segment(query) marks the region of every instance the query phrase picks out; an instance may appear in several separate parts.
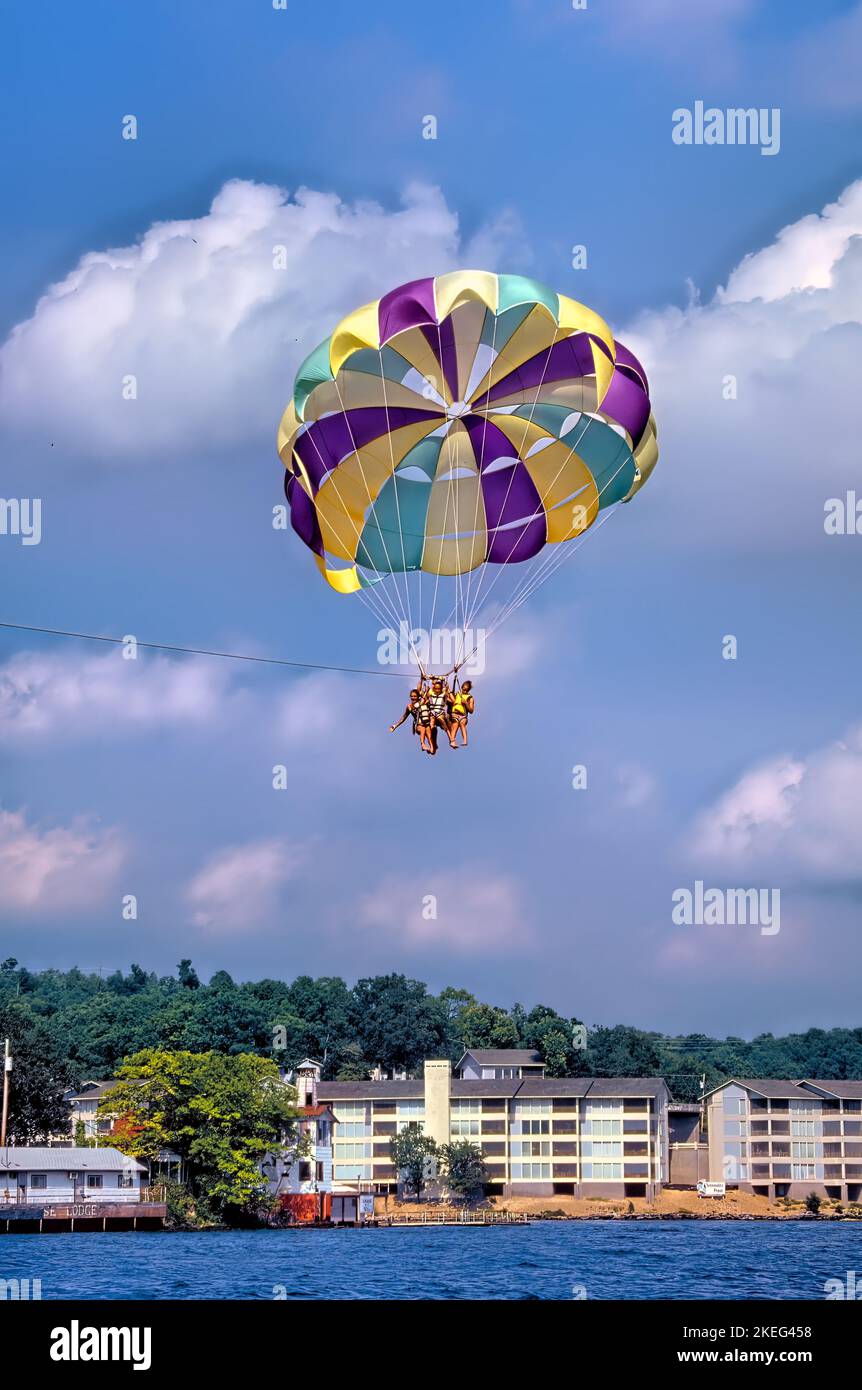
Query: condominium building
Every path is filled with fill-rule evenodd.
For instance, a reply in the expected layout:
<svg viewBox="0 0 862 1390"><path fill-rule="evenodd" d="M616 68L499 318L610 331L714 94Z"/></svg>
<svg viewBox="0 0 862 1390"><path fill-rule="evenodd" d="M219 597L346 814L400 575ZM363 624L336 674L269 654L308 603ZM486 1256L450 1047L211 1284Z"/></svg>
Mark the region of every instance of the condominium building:
<svg viewBox="0 0 862 1390"><path fill-rule="evenodd" d="M330 1106L335 1118L333 1168L335 1189L352 1183L377 1192L396 1192L399 1178L391 1160L389 1142L398 1131L414 1124L441 1144L466 1138L481 1148L489 1177L488 1191L506 1195L653 1196L668 1179L667 1087L661 1078L546 1078L540 1056L520 1050L465 1053L455 1070L446 1059L425 1061L423 1079L320 1082L316 1088L316 1101Z"/></svg>
<svg viewBox="0 0 862 1390"><path fill-rule="evenodd" d="M811 1193L848 1202L862 1201L862 1081L820 1080L787 1081L770 1079L735 1079L722 1084L703 1098L708 1141L710 1178L773 1199L784 1196L796 1201Z"/></svg>

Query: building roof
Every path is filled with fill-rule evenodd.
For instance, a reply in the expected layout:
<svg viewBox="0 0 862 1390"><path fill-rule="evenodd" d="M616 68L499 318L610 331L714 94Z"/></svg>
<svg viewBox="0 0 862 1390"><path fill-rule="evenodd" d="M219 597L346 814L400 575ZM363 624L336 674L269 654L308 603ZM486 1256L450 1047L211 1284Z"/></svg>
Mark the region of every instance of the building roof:
<svg viewBox="0 0 862 1390"><path fill-rule="evenodd" d="M517 1093L519 1098L542 1097L585 1097L590 1090L591 1082L590 1078L550 1078L528 1077L520 1082Z"/></svg>
<svg viewBox="0 0 862 1390"><path fill-rule="evenodd" d="M118 1085L115 1079L97 1081L93 1080L83 1082L80 1087L71 1089L65 1093L65 1099L74 1100L84 1098L90 1099L99 1098Z"/></svg>
<svg viewBox="0 0 862 1390"><path fill-rule="evenodd" d="M541 1066L545 1064L540 1053L532 1049L485 1049L467 1048L456 1066L459 1070L465 1058L469 1056L481 1065L496 1066Z"/></svg>
<svg viewBox="0 0 862 1390"><path fill-rule="evenodd" d="M666 1083L662 1077L650 1077L624 1078L599 1078L592 1080L588 1094L590 1098L656 1097L667 1088Z"/></svg>
<svg viewBox="0 0 862 1390"><path fill-rule="evenodd" d="M103 1171L127 1171L131 1168L140 1172L146 1172L145 1165L113 1148L94 1148L82 1146L54 1147L20 1146L0 1149L0 1174L5 1171L31 1171L84 1170L96 1172Z"/></svg>
<svg viewBox="0 0 862 1390"><path fill-rule="evenodd" d="M616 1098L635 1097L657 1097L667 1087L662 1077L636 1078L541 1078L537 1077L478 1079L474 1080L451 1077L449 1094L452 1099L471 1097L507 1098L574 1097ZM316 1089L319 1101L332 1103L341 1100L363 1100L392 1101L424 1098L424 1081L420 1079L401 1081L388 1080L374 1081L369 1079L361 1081L339 1081L320 1083Z"/></svg>
<svg viewBox="0 0 862 1390"><path fill-rule="evenodd" d="M378 1100L421 1099L424 1095L424 1080L389 1080L373 1081L369 1079L358 1081L342 1081L322 1082L317 1085L317 1097L322 1101L330 1101L373 1098Z"/></svg>
<svg viewBox="0 0 862 1390"><path fill-rule="evenodd" d="M844 1099L862 1099L862 1080L828 1080L815 1078L805 1080L802 1085L815 1088L832 1097Z"/></svg>
<svg viewBox="0 0 862 1390"><path fill-rule="evenodd" d="M709 1097L730 1085L735 1085L754 1092L765 1098L774 1098L781 1099L788 1098L798 1099L804 1097L806 1093L802 1090L799 1082L785 1079L763 1078L744 1078L734 1077L728 1079L704 1094Z"/></svg>
<svg viewBox="0 0 862 1390"><path fill-rule="evenodd" d="M306 1118L318 1118L327 1114L332 1115L331 1107L327 1104L316 1104L299 1107L297 1113L299 1117Z"/></svg>
<svg viewBox="0 0 862 1390"><path fill-rule="evenodd" d="M516 1094L525 1083L518 1078L462 1079L454 1076L450 1084L450 1094L452 1098L465 1097L511 1098Z"/></svg>

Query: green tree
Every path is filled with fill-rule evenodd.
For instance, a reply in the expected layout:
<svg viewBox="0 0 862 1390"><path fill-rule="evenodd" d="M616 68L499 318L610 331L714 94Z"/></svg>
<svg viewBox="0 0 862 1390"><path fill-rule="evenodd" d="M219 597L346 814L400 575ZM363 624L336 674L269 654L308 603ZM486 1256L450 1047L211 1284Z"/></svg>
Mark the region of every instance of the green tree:
<svg viewBox="0 0 862 1390"><path fill-rule="evenodd" d="M809 1192L805 1199L805 1206L808 1212L814 1215L819 1215L821 1204L821 1198L814 1192Z"/></svg>
<svg viewBox="0 0 862 1390"><path fill-rule="evenodd" d="M480 1147L465 1139L451 1142L440 1146L438 1153L440 1170L446 1177L450 1192L468 1201L482 1193L488 1181L488 1174L484 1158Z"/></svg>
<svg viewBox="0 0 862 1390"><path fill-rule="evenodd" d="M593 1029L589 1035L588 1056L588 1067L595 1076L624 1076L635 1077L659 1074L660 1064L659 1051L654 1037L638 1029L621 1025L610 1028L602 1027Z"/></svg>
<svg viewBox="0 0 862 1390"><path fill-rule="evenodd" d="M70 1126L69 1106L63 1097L72 1080L72 1069L65 1057L55 1030L47 1023L32 1014L28 1004L12 1002L0 1011L0 1039L10 1038L11 1063L8 1132L18 1144L38 1143L57 1133L68 1134Z"/></svg>
<svg viewBox="0 0 862 1390"><path fill-rule="evenodd" d="M392 1137L389 1144L391 1161L401 1175L406 1188L415 1193L417 1200L421 1200L421 1195L432 1173L437 1153L437 1145L433 1137L423 1134L418 1126L410 1125Z"/></svg>
<svg viewBox="0 0 862 1390"><path fill-rule="evenodd" d="M181 986L190 989L198 989L200 986L200 981L193 967L190 959L184 958L179 964L177 968L178 972L177 978Z"/></svg>
<svg viewBox="0 0 862 1390"><path fill-rule="evenodd" d="M446 1051L447 1021L438 1000L429 995L424 983L394 974L359 980L352 992L352 1022L355 1036L369 1065L379 1063L386 1069L416 1069L426 1057L439 1056Z"/></svg>
<svg viewBox="0 0 862 1390"><path fill-rule="evenodd" d="M211 1210L224 1217L251 1210L263 1196L266 1188L258 1165L266 1154L290 1145L296 1111L293 1092L279 1081L277 1066L272 1060L250 1054L231 1055L145 1050L128 1059L118 1070L118 1082L98 1108L122 1115L121 1138L116 1145L134 1157L154 1163L162 1149L171 1149L183 1158L192 1192L202 1198Z"/></svg>
<svg viewBox="0 0 862 1390"><path fill-rule="evenodd" d="M464 1048L514 1048L521 1045L517 1023L505 1010L488 1004L475 1002L464 1007L458 1018L458 1026Z"/></svg>

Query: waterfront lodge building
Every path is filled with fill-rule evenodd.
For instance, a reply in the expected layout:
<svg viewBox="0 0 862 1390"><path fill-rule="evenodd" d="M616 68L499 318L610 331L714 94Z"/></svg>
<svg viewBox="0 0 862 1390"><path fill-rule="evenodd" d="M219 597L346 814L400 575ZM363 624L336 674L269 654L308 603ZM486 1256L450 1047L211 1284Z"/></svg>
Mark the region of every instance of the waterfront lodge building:
<svg viewBox="0 0 862 1390"><path fill-rule="evenodd" d="M426 1060L421 1078L379 1078L362 1081L320 1081L320 1065L307 1058L294 1077L301 1106L324 1107L326 1146L316 1151L316 1169L306 1166L307 1190L321 1190L314 1175L331 1174L331 1194L396 1194L402 1187L390 1159L389 1140L401 1129L415 1124L441 1144L465 1138L481 1148L488 1174L488 1195L549 1197L654 1198L664 1187L693 1189L701 1179L724 1182L727 1188L775 1199L804 1200L809 1194L846 1203L862 1202L862 1081L731 1079L691 1104L673 1102L663 1078L548 1078L540 1054L530 1051L469 1049L453 1070L446 1060Z"/></svg>
<svg viewBox="0 0 862 1390"><path fill-rule="evenodd" d="M414 1124L441 1144L467 1139L481 1148L488 1173L488 1195L651 1197L668 1182L668 1090L662 1078L547 1078L540 1054L528 1050L471 1050L464 1054L454 1070L446 1059L425 1061L422 1078L324 1082L312 1071L314 1099L329 1106L334 1117L333 1174L334 1190L350 1186L380 1194L396 1194L400 1179L391 1162L389 1140L401 1129ZM309 1071L301 1083L308 1093Z"/></svg>
<svg viewBox="0 0 862 1390"><path fill-rule="evenodd" d="M297 1132L288 1149L271 1154L262 1167L268 1188L300 1220L355 1219L375 1196L398 1195L404 1187L390 1157L390 1138L408 1126L416 1126L441 1144L467 1139L482 1150L491 1196L654 1198L666 1187L692 1190L702 1178L773 1200L804 1200L809 1194L846 1203L862 1202L862 1081L730 1078L693 1103L673 1102L663 1078L550 1078L539 1053L525 1049L468 1049L453 1070L449 1060L427 1059L421 1077L373 1075L367 1080L321 1081L321 1063L308 1058L281 1078L297 1092ZM77 1180L81 1192L63 1192L64 1199L97 1203L108 1190L117 1202L140 1200L141 1184L133 1169L88 1178L96 1152L101 1159L112 1151L70 1148L82 1125L89 1140L109 1137L114 1117L96 1114L96 1102L110 1089L111 1081L89 1081L70 1095L70 1134L54 1136L50 1148L5 1150L17 1160L0 1180L0 1207L35 1201L48 1189ZM427 1195L442 1193L432 1173Z"/></svg>

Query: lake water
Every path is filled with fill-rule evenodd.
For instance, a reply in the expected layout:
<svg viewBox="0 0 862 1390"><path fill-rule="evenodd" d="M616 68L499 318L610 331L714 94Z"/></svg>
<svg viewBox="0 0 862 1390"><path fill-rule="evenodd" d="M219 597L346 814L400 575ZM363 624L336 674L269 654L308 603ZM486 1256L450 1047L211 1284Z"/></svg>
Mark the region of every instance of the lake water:
<svg viewBox="0 0 862 1390"><path fill-rule="evenodd" d="M41 1278L42 1298L129 1299L396 1299L569 1300L579 1285L590 1299L821 1299L825 1282L855 1269L862 1289L862 1223L725 1222L712 1220L656 1223L577 1221L504 1228L354 1229L189 1233L89 1233L0 1237L0 1278Z"/></svg>

